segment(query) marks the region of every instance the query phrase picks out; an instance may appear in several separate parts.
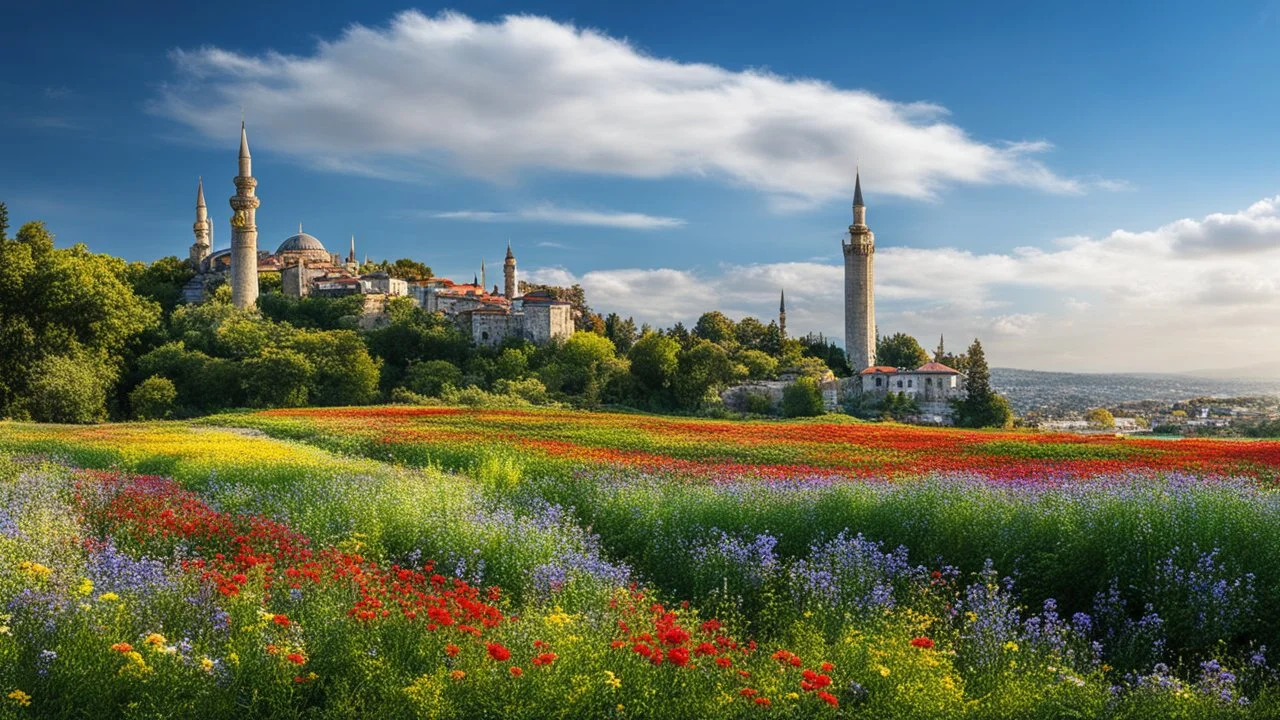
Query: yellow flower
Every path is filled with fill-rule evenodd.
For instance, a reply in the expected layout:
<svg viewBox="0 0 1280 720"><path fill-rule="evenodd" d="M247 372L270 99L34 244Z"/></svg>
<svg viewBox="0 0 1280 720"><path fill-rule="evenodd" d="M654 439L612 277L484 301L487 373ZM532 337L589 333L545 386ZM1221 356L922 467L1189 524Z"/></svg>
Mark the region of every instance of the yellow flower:
<svg viewBox="0 0 1280 720"><path fill-rule="evenodd" d="M234 665L238 665L240 661L238 654L233 652L228 655L227 659L230 663Z"/></svg>
<svg viewBox="0 0 1280 720"><path fill-rule="evenodd" d="M790 700L796 700L800 697L798 693L794 692L789 692L785 697Z"/></svg>
<svg viewBox="0 0 1280 720"><path fill-rule="evenodd" d="M10 626L6 625L0 625L0 635L10 635L11 630Z"/></svg>
<svg viewBox="0 0 1280 720"><path fill-rule="evenodd" d="M877 669L879 673L883 678L889 676L890 672L889 668L883 665L878 665Z"/></svg>
<svg viewBox="0 0 1280 720"><path fill-rule="evenodd" d="M23 561L18 564L18 570L31 577L41 581L49 578L52 574L52 569L40 563L31 561Z"/></svg>
<svg viewBox="0 0 1280 720"><path fill-rule="evenodd" d="M622 682L620 678L618 677L611 671L606 670L604 672L606 676L606 684L616 689L621 687Z"/></svg>
<svg viewBox="0 0 1280 720"><path fill-rule="evenodd" d="M81 582L77 589L78 593L83 596L88 596L92 594L94 586L91 580L85 577Z"/></svg>
<svg viewBox="0 0 1280 720"><path fill-rule="evenodd" d="M122 666L119 672L123 675L127 674L142 675L149 673L151 669L146 663L141 654L136 651L131 650L123 654L127 662L126 665Z"/></svg>
<svg viewBox="0 0 1280 720"><path fill-rule="evenodd" d="M98 599L101 602L111 602L118 601L119 597L116 593L112 592L107 592L99 596Z"/></svg>
<svg viewBox="0 0 1280 720"><path fill-rule="evenodd" d="M1011 640L1004 643L1004 650L1012 652L1018 652L1019 648L1018 644Z"/></svg>
<svg viewBox="0 0 1280 720"><path fill-rule="evenodd" d="M624 708L624 704L618 704L615 710L619 713L623 712Z"/></svg>
<svg viewBox="0 0 1280 720"><path fill-rule="evenodd" d="M563 611L560 607L556 607L553 613L547 617L547 621L552 625L561 626L568 624L572 621L572 617Z"/></svg>
<svg viewBox="0 0 1280 720"><path fill-rule="evenodd" d="M200 664L202 669L207 672L212 672L214 667L214 663L210 658L206 657L201 659Z"/></svg>
<svg viewBox="0 0 1280 720"><path fill-rule="evenodd" d="M27 693L19 689L16 689L8 693L7 697L19 706L25 707L31 705L31 696Z"/></svg>
<svg viewBox="0 0 1280 720"><path fill-rule="evenodd" d="M145 638L145 643L154 647L158 647L164 645L166 641L165 637L159 633L152 633Z"/></svg>

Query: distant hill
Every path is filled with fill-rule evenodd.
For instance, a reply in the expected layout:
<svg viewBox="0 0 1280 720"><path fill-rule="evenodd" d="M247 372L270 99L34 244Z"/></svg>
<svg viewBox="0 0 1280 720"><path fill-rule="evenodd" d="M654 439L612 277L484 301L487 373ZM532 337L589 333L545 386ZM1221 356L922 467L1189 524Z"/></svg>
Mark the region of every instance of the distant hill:
<svg viewBox="0 0 1280 720"><path fill-rule="evenodd" d="M1052 413L1078 412L1094 407L1146 400L1170 402L1203 396L1218 397L1280 395L1280 377L1249 380L1247 375L1231 375L1212 373L1208 376L1192 374L1086 373L1049 372L1006 368L992 368L992 386L1009 399L1016 412L1021 413L1036 410Z"/></svg>
<svg viewBox="0 0 1280 720"><path fill-rule="evenodd" d="M1280 381L1280 364L1273 362L1261 362L1253 364L1229 368L1190 371L1182 375L1204 378L1253 380L1267 380Z"/></svg>

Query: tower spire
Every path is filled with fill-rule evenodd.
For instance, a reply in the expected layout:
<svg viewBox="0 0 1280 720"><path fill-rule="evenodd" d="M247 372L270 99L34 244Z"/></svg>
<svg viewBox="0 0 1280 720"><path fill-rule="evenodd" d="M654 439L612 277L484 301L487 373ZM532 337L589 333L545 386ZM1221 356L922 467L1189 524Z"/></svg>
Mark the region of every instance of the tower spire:
<svg viewBox="0 0 1280 720"><path fill-rule="evenodd" d="M203 190L202 176L198 178L198 185L197 208L206 208L207 213L207 208Z"/></svg>
<svg viewBox="0 0 1280 720"><path fill-rule="evenodd" d="M351 234L350 247L347 263L353 264L356 262L356 258L355 241L354 234Z"/></svg>
<svg viewBox="0 0 1280 720"><path fill-rule="evenodd" d="M853 201L853 207L864 206L864 204L860 184L860 168L856 168L855 173L855 189Z"/></svg>
<svg viewBox="0 0 1280 720"><path fill-rule="evenodd" d="M247 139L247 133L244 121L242 117L241 139L239 155L239 174L243 177L248 177L252 176L251 163L251 156Z"/></svg>
<svg viewBox="0 0 1280 720"><path fill-rule="evenodd" d="M779 320L778 319L779 328L781 336L785 339L786 335L786 319L785 296L785 290L781 288L780 293Z"/></svg>
<svg viewBox="0 0 1280 720"><path fill-rule="evenodd" d="M848 227L848 234L842 244L845 263L845 346L851 368L856 373L875 364L876 338L874 286L874 261L875 243L874 234L866 224L865 205L862 197L859 168L856 172L853 205L853 224Z"/></svg>
<svg viewBox="0 0 1280 720"><path fill-rule="evenodd" d="M196 217L193 227L195 240L189 250L189 264L198 271L202 262L210 253L212 242L212 225L208 218L208 213L203 191L202 176L198 181L196 212Z"/></svg>
<svg viewBox="0 0 1280 720"><path fill-rule="evenodd" d="M510 239L508 239L506 254L503 267L504 284L503 289L503 294L506 299L513 300L517 294L518 288L516 265L516 260L511 247Z"/></svg>

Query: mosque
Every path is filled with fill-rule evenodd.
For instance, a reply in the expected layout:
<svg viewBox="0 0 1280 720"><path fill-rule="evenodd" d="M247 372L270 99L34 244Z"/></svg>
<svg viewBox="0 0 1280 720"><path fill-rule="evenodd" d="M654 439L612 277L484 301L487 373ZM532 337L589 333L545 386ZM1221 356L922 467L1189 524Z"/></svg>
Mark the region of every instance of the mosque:
<svg viewBox="0 0 1280 720"><path fill-rule="evenodd" d="M194 243L189 247L188 262L196 273L183 289L183 300L188 303L204 302L213 288L229 281L234 305L244 309L255 307L259 293L259 277L264 273L280 273L283 294L294 297L360 295L365 297L361 326L372 326L385 319L386 300L398 296L407 297L429 311L438 312L454 320L479 345L495 347L512 337L540 343L567 337L575 331L572 307L543 291L520 294L515 257L509 243L503 265L504 287L486 290L483 276L466 285L444 278L409 281L381 272L361 274L353 235L346 257L328 251L318 238L304 232L300 223L298 233L285 238L274 252L259 250L256 212L260 205L245 125L242 120L238 175L233 180L237 192L229 200L232 211L230 248L213 252L214 228L205 199L202 179L198 181Z"/></svg>

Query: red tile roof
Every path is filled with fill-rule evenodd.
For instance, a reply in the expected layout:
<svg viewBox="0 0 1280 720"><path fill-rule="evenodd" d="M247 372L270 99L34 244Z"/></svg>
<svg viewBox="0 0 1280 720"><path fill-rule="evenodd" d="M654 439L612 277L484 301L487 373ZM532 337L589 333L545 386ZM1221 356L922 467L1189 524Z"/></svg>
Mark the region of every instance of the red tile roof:
<svg viewBox="0 0 1280 720"><path fill-rule="evenodd" d="M929 362L919 367L915 372L928 373L954 374L959 375L959 371L940 363L934 362Z"/></svg>
<svg viewBox="0 0 1280 720"><path fill-rule="evenodd" d="M894 374L899 372L898 368L891 366L872 366L863 370L858 374L862 375L883 374Z"/></svg>

